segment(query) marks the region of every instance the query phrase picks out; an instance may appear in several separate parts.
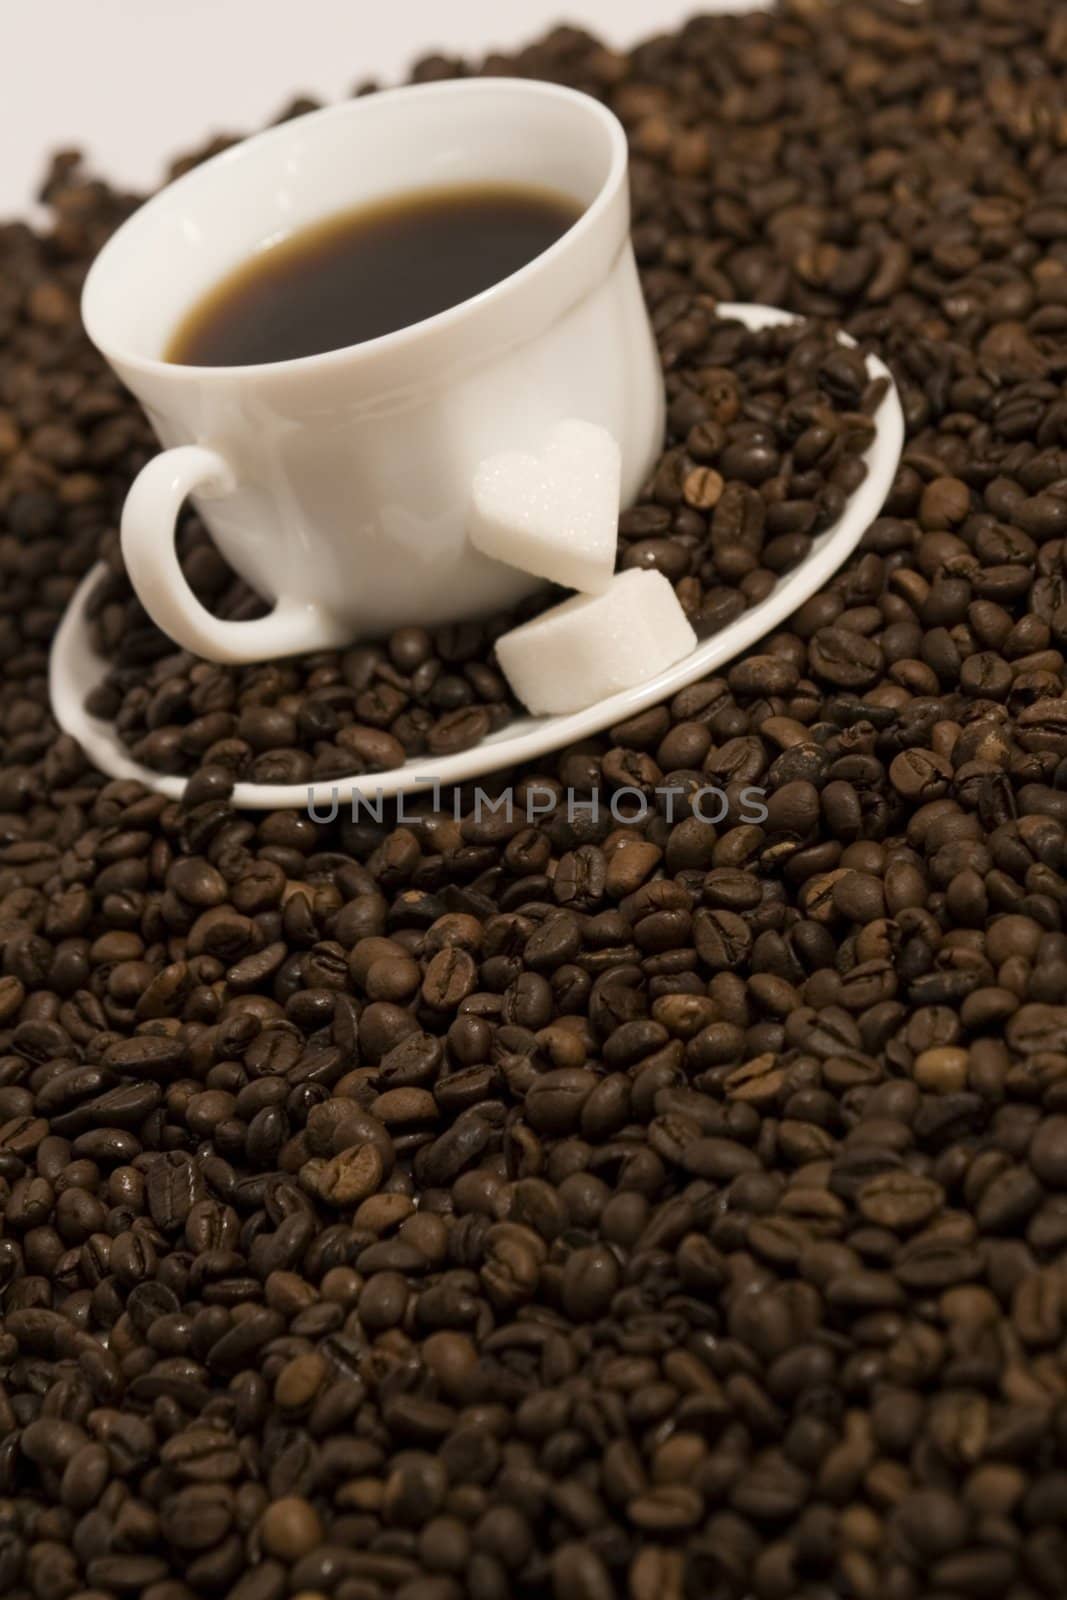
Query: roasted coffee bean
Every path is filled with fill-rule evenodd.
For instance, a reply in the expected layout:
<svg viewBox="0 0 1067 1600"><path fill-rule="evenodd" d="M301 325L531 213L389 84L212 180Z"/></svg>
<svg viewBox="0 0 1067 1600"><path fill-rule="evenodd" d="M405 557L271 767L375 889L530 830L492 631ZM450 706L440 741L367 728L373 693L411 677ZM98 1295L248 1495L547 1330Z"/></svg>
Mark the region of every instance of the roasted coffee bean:
<svg viewBox="0 0 1067 1600"><path fill-rule="evenodd" d="M324 1533L322 1523L313 1505L301 1496L289 1496L273 1501L264 1512L260 1525L259 1534L263 1547L269 1554L292 1564L322 1544Z"/></svg>

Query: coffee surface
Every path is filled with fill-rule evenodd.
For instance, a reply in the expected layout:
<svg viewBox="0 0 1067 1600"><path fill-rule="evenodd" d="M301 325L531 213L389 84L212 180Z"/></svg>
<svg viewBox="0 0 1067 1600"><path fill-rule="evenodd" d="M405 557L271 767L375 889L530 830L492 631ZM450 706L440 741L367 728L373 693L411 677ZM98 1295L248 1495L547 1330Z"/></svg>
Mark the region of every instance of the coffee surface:
<svg viewBox="0 0 1067 1600"><path fill-rule="evenodd" d="M169 362L198 366L253 365L296 359L358 344L428 319L488 289L522 268L556 242L576 221L580 210L572 199L546 190L510 185L477 185L411 192L335 215L262 251L220 281L182 320L165 353Z"/></svg>

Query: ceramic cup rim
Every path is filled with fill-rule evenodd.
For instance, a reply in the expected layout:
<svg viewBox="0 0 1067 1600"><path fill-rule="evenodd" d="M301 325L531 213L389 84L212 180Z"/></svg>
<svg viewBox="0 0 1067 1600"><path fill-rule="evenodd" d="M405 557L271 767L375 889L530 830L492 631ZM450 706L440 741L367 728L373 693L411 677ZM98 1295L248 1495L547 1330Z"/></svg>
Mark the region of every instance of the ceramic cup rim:
<svg viewBox="0 0 1067 1600"><path fill-rule="evenodd" d="M110 362L130 372L201 384L218 384L234 380L306 375L404 350L427 336L457 328L488 308L518 297L536 279L566 267L567 261L606 220L627 178L629 154L625 131L615 114L592 96L567 87L539 80L501 76L402 86L330 105L255 133L167 184L121 224L99 252L86 277L81 296L81 316L90 340ZM349 119L356 121L382 105L416 98L420 104L501 93L503 89L521 100L570 105L589 117L608 138L608 169L595 194L564 234L544 252L494 285L434 315L375 338L325 352L280 361L228 366L200 366L168 361L125 346L108 331L110 315L101 304L105 281L121 254L133 246L151 257L152 243L135 240L135 235L226 170L237 180L242 165L283 146L297 125L304 132Z"/></svg>

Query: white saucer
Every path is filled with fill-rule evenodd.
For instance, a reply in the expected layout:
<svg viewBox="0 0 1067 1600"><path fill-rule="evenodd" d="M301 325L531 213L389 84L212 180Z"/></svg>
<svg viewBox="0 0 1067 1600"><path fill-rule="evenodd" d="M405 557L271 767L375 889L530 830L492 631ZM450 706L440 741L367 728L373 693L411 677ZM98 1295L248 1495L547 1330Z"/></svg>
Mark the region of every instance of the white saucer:
<svg viewBox="0 0 1067 1600"><path fill-rule="evenodd" d="M357 794L372 799L453 786L559 749L627 719L715 671L781 624L837 571L880 512L895 475L903 445L904 425L899 399L887 368L876 357L869 357L870 378L890 378L890 386L875 416L876 437L865 457L868 475L836 524L817 537L805 562L781 579L768 597L675 665L633 689L609 697L577 713L541 718L519 717L474 747L444 758L415 757L400 768L387 772L295 785L236 784L233 803L244 809L330 808L334 801L346 807ZM75 594L54 639L50 665L50 691L53 713L62 729L76 739L96 766L111 777L135 780L176 800L183 794L185 778L157 774L133 760L110 724L87 714L85 696L106 676L108 664L93 651L86 605L104 569L98 566L88 574ZM799 320L780 309L746 304L721 304L719 312L754 329Z"/></svg>

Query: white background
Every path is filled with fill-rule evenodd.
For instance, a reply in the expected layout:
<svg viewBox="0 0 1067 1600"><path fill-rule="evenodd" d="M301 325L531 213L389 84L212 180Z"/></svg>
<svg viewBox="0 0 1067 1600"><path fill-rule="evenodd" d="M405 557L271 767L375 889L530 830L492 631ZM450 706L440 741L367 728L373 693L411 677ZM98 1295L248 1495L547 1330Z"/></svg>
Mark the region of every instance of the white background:
<svg viewBox="0 0 1067 1600"><path fill-rule="evenodd" d="M336 100L369 75L397 82L417 55L438 50L474 57L529 41L560 19L584 25L611 44L622 45L675 26L694 11L747 9L746 0L2 0L10 27L0 62L0 217L28 213L49 152L60 146L86 149L99 176L142 190L158 184L166 158L196 145L213 131L250 131L268 120L298 91Z"/></svg>

